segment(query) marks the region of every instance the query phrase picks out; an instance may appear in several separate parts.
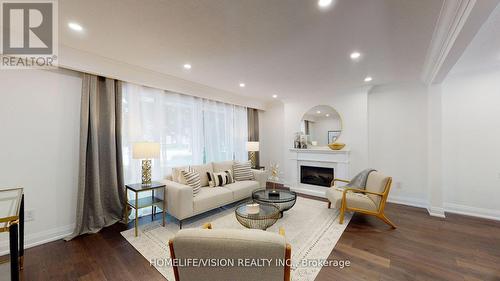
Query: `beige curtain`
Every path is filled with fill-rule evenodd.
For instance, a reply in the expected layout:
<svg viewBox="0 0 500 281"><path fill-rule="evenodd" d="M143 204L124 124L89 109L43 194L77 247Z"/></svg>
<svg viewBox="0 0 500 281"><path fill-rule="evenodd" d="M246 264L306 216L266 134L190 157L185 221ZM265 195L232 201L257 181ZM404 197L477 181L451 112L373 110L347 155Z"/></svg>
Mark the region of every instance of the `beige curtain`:
<svg viewBox="0 0 500 281"><path fill-rule="evenodd" d="M259 114L257 109L249 108L247 108L248 131L248 141L259 141ZM256 152L256 164L259 168L260 164L260 152Z"/></svg>
<svg viewBox="0 0 500 281"><path fill-rule="evenodd" d="M82 87L80 138L80 155L76 226L73 234L65 239L69 240L84 233L94 233L105 227L122 220L126 197L123 180L123 174L121 134L121 112L122 102L121 81L114 80L84 73Z"/></svg>

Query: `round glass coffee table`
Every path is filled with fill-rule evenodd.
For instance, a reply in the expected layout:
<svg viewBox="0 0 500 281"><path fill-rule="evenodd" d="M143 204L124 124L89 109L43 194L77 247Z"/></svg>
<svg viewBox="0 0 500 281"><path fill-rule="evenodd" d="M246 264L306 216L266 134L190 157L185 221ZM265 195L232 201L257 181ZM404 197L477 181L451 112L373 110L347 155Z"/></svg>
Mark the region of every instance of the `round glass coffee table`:
<svg viewBox="0 0 500 281"><path fill-rule="evenodd" d="M280 217L280 213L279 209L276 205L272 204L262 203L264 204L259 203L259 212L255 214L249 214L247 209L247 205L253 202L248 202L238 206L235 211L236 218L240 224L247 228L265 230L274 224Z"/></svg>
<svg viewBox="0 0 500 281"><path fill-rule="evenodd" d="M280 212L280 217L282 217L284 212L290 209L295 205L297 196L295 192L287 190L277 189L260 189L253 192L252 197L253 200L258 203L263 203L274 204L279 208Z"/></svg>

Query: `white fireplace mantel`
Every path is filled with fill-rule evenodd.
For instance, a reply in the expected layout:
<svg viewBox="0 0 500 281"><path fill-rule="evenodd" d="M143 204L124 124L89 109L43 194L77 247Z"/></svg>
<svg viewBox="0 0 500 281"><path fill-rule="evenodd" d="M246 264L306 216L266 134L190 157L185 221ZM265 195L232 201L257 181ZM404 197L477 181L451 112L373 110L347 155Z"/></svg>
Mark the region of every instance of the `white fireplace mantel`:
<svg viewBox="0 0 500 281"><path fill-rule="evenodd" d="M294 168L291 172L290 179L290 188L297 192L316 196L325 197L325 193L327 187L305 184L300 182L300 167L303 165L308 166L334 168L334 177L336 178L349 179L349 157L350 149L334 150L327 148L298 149L290 148L289 150L289 160Z"/></svg>

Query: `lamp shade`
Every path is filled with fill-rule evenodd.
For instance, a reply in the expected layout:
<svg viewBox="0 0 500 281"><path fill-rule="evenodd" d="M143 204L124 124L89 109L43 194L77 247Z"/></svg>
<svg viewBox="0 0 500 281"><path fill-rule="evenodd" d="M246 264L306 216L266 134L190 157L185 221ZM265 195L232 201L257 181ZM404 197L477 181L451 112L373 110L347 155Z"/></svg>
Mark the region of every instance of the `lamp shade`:
<svg viewBox="0 0 500 281"><path fill-rule="evenodd" d="M158 158L160 155L160 143L148 142L138 142L133 144L133 159L151 159Z"/></svg>
<svg viewBox="0 0 500 281"><path fill-rule="evenodd" d="M246 145L247 151L252 152L260 151L259 150L259 142L251 141L247 142Z"/></svg>

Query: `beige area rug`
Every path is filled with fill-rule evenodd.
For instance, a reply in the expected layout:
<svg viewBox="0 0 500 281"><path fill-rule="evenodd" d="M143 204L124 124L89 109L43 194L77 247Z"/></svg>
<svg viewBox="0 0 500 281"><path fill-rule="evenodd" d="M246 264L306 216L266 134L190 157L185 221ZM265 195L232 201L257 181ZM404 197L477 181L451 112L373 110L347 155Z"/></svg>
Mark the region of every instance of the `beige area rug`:
<svg viewBox="0 0 500 281"><path fill-rule="evenodd" d="M338 221L338 210L328 209L325 202L298 197L295 206L290 210L284 213L284 217L266 231L278 233L280 226L285 229L287 242L292 245L292 263L312 262L326 260L350 221L351 215L347 212L344 224L340 225ZM169 221L166 227L162 227L160 222L154 222L140 227L138 237L134 237L134 230L131 229L121 232L122 236L149 261L170 258L168 241L179 231L178 223ZM211 222L214 229L228 228L235 229L245 229L237 221L234 213L235 205L214 210L183 223L183 228L196 228L207 222ZM322 266L297 266L292 269L292 280L310 281L314 280ZM167 280L174 281L173 269L169 266L154 266Z"/></svg>

